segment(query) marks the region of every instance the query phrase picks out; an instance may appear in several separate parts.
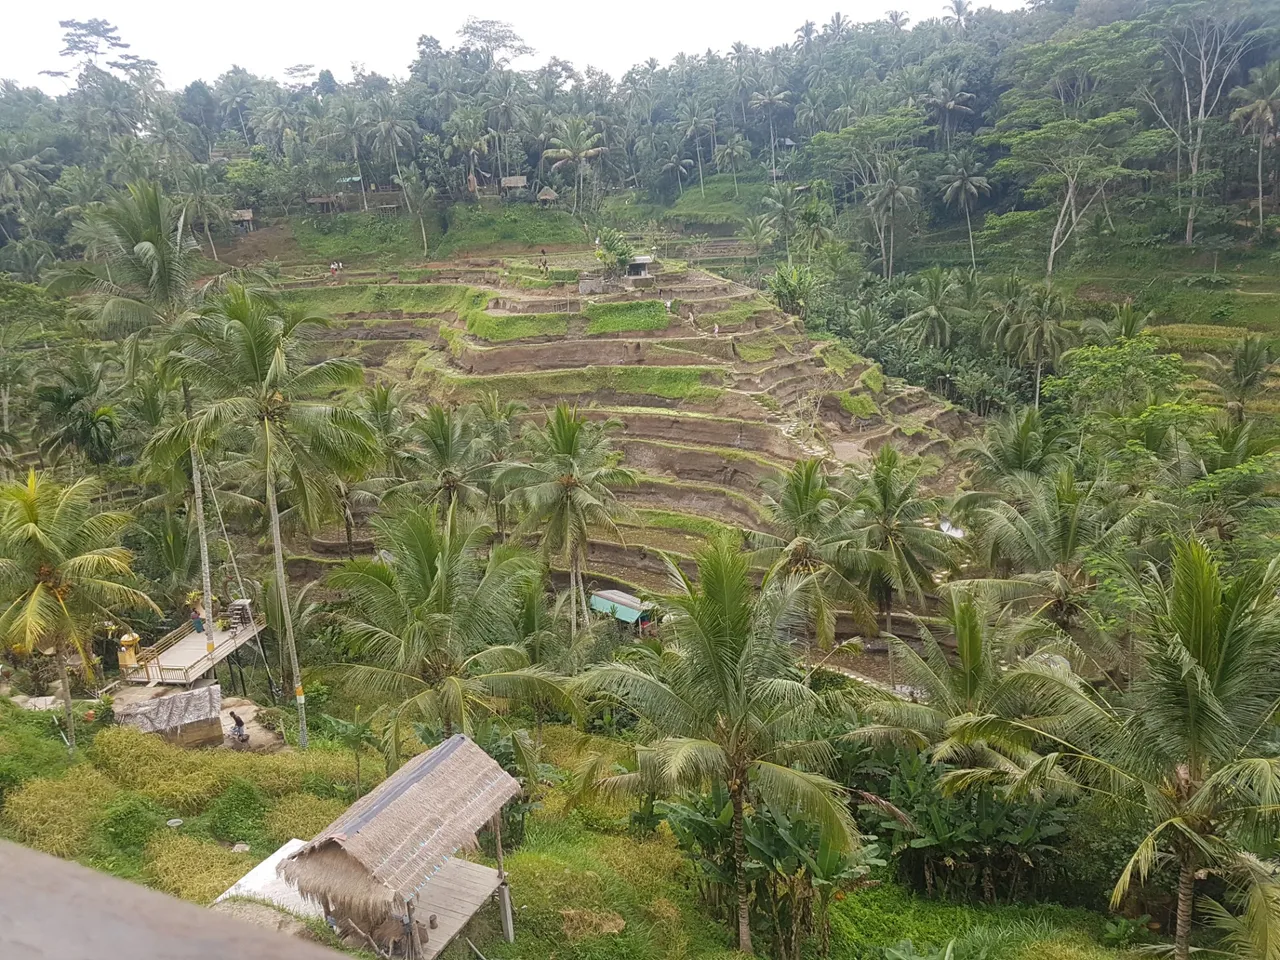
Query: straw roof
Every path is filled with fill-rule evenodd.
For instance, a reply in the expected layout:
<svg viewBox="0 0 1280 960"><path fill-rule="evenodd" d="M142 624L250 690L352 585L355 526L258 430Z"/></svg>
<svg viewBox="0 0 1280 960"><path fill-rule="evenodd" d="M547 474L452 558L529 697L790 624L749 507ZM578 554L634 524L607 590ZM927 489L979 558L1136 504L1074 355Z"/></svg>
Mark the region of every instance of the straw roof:
<svg viewBox="0 0 1280 960"><path fill-rule="evenodd" d="M554 201L558 199L558 195L554 190L549 187L543 187L537 195L536 199L542 201Z"/></svg>
<svg viewBox="0 0 1280 960"><path fill-rule="evenodd" d="M475 833L497 814L505 803L522 792L518 782L466 736L457 735L412 760L279 865L278 872L304 895L343 913L373 922L401 909L400 905L413 899L456 851L475 842Z"/></svg>

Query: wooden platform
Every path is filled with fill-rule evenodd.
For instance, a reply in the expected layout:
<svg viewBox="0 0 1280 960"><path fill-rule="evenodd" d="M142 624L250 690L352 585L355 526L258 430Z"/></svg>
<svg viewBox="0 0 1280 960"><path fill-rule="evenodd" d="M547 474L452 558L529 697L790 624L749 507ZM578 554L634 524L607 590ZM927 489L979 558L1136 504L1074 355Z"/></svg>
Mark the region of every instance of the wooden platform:
<svg viewBox="0 0 1280 960"><path fill-rule="evenodd" d="M415 919L425 927L430 916L434 914L437 919L437 929L429 931L428 940L423 946L424 960L433 960L463 929L477 911L493 896L500 886L500 879L497 869L455 858L447 859L434 876L424 884L418 894L414 910Z"/></svg>
<svg viewBox="0 0 1280 960"><path fill-rule="evenodd" d="M196 633L190 622L167 635L154 645L139 652L137 666L121 670L124 678L133 683L189 685L201 677L240 647L254 639L264 624L260 619L250 625L234 630L222 630L211 624L206 627L206 633ZM211 632L214 650L207 650Z"/></svg>

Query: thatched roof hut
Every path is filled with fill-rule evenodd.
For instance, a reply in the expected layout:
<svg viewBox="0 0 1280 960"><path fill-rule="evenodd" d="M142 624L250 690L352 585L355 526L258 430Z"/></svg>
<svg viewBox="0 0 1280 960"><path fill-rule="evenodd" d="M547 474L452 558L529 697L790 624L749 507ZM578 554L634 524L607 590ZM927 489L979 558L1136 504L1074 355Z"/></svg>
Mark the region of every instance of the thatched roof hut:
<svg viewBox="0 0 1280 960"><path fill-rule="evenodd" d="M548 205L554 203L558 200L558 194L551 187L543 187L536 196L537 201L544 205Z"/></svg>
<svg viewBox="0 0 1280 960"><path fill-rule="evenodd" d="M279 875L294 884L302 895L321 903L335 918L352 920L367 932L377 928L388 918L416 914L421 923L429 911L439 910L443 927L446 914L469 917L505 881L500 871L451 859L458 850L474 846L476 832L498 816L504 804L521 793L520 784L466 736L457 735L409 762L278 866Z"/></svg>

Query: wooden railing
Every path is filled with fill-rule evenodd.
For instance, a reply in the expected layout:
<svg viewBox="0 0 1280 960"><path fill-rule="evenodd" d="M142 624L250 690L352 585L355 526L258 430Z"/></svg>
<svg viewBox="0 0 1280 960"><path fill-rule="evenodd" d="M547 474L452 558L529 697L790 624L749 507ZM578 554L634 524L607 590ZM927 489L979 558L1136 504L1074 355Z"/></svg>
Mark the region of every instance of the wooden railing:
<svg viewBox="0 0 1280 960"><path fill-rule="evenodd" d="M265 618L256 617L251 625L234 632L227 632L212 650L186 666L166 666L158 662L158 658L166 651L193 632L193 625L188 623L166 635L158 642L140 653L137 666L129 670L125 676L132 680L144 679L150 683L160 683L189 684L211 669L241 646L254 638L265 627Z"/></svg>

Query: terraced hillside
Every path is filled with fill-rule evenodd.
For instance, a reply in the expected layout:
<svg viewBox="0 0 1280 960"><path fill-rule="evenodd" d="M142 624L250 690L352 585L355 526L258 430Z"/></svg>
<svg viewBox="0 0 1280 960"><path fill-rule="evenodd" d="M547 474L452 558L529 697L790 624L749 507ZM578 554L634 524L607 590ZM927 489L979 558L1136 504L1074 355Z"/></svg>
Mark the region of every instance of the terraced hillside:
<svg viewBox="0 0 1280 960"><path fill-rule="evenodd" d="M808 338L798 320L781 313L752 289L676 262L662 264L649 288L580 294L579 281L595 264L588 251L552 254L547 274L522 259L471 258L389 271L356 271L332 281L319 267L284 265L286 296L309 308L335 317L324 351L361 358L370 375L406 384L417 401L468 402L491 391L526 404L532 417L561 399L575 402L591 418L619 420L618 446L642 480L622 494L639 518L619 539L601 531L590 552L591 576L597 583L657 589L665 583L659 550L686 557L708 535L720 529L764 528L761 485L800 458L819 456L833 464L861 462L886 442L925 456L940 473L947 472L951 442L968 427L960 411L918 389L885 378L878 367L835 342ZM313 541L316 552L338 554L343 546L340 536Z"/></svg>

